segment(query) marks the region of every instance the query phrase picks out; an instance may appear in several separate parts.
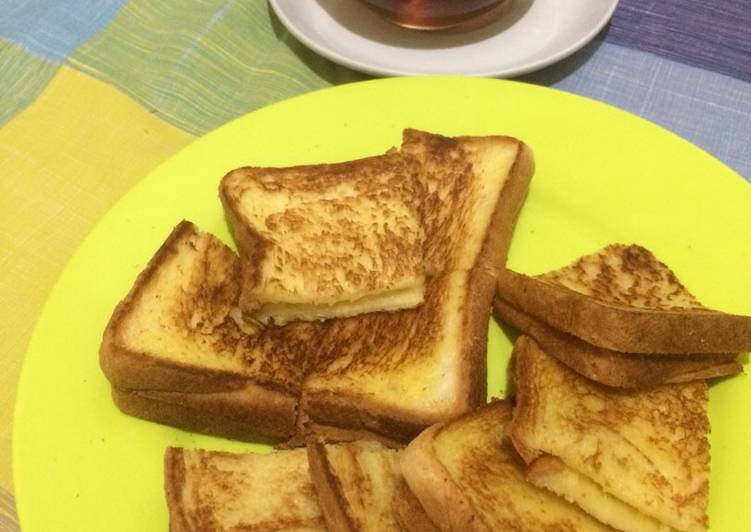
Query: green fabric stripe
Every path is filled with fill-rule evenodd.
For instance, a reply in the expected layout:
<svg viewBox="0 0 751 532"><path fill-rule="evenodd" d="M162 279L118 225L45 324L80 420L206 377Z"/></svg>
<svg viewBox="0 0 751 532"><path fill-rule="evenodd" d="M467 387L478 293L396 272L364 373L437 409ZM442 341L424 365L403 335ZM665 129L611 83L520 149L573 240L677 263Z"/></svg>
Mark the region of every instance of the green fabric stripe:
<svg viewBox="0 0 751 532"><path fill-rule="evenodd" d="M131 0L104 30L78 48L68 59L73 66L115 85L173 124L197 135L213 129L229 120L270 103L305 92L334 84L363 79L362 75L323 59L301 45L281 26L265 0L215 0L192 2L188 8L182 0Z"/></svg>
<svg viewBox="0 0 751 532"><path fill-rule="evenodd" d="M59 66L25 51L15 44L0 39L0 127L13 116L31 104L47 85Z"/></svg>

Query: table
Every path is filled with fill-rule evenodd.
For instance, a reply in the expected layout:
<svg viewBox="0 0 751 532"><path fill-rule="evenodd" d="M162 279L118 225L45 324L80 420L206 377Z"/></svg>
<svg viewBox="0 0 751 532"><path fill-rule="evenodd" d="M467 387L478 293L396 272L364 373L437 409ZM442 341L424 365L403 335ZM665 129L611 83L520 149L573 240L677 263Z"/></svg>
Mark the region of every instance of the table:
<svg viewBox="0 0 751 532"><path fill-rule="evenodd" d="M146 0L38 1L0 0L0 247L0 323L0 342L5 349L0 361L0 532L18 530L13 504L10 452L13 404L25 348L41 307L66 261L101 215L143 175L188 143L233 118L285 98L327 86L368 79L363 75L329 62L303 47L282 27L264 0L150 1ZM751 0L723 0L716 2L693 0L622 0L611 23L590 44L569 59L521 79L598 99L642 116L696 143L751 182Z"/></svg>

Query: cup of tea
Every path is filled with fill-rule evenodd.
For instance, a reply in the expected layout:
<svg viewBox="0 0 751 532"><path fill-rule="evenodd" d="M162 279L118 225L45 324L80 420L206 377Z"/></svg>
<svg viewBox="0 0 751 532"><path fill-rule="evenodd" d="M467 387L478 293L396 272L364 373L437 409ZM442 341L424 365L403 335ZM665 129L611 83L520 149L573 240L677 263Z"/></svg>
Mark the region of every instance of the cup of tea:
<svg viewBox="0 0 751 532"><path fill-rule="evenodd" d="M509 7L513 0L359 0L371 9L388 20L402 27L424 30L435 30L467 26L475 27L479 24L491 22L498 15Z"/></svg>

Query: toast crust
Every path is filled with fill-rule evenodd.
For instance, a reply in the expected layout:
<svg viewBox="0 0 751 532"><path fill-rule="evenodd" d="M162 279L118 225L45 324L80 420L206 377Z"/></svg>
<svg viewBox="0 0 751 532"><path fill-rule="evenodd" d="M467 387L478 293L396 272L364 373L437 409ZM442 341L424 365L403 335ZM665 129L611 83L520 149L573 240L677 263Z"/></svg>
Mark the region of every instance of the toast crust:
<svg viewBox="0 0 751 532"><path fill-rule="evenodd" d="M489 270L493 276L497 276L499 272L505 268L512 239L517 220L528 192L529 186L535 170L534 156L531 148L518 140L519 145L516 157L513 163L507 179L498 197L487 233L477 260L476 267Z"/></svg>
<svg viewBox="0 0 751 532"><path fill-rule="evenodd" d="M184 512L184 508L181 499L182 490L185 483L185 465L182 448L169 447L165 450L164 459L164 488L167 501L169 516L169 532L192 532L188 519Z"/></svg>
<svg viewBox="0 0 751 532"><path fill-rule="evenodd" d="M113 401L123 413L143 419L191 431L251 442L276 443L288 439L295 430L295 419L298 402L296 397L272 391L260 386L250 384L244 388L224 392L190 393L138 390L124 390L112 387Z"/></svg>
<svg viewBox="0 0 751 532"><path fill-rule="evenodd" d="M439 528L433 523L425 512L416 496L411 491L403 480L397 488L394 498L393 509L395 518L399 526L406 532L438 532Z"/></svg>
<svg viewBox="0 0 751 532"><path fill-rule="evenodd" d="M498 280L498 295L515 307L542 320L551 326L576 336L593 345L614 351L649 354L734 353L751 350L751 317L724 313L703 308L695 302L664 264L660 263L646 250L637 246L610 246L599 253L605 253L612 249L627 256L632 255L650 268L650 273L666 275L677 291L683 291L689 301L688 308L635 306L613 301L609 302L576 291L551 281L558 271L534 277L507 270L501 271ZM580 262L563 269L574 270L581 261L591 257L583 257Z"/></svg>
<svg viewBox="0 0 751 532"><path fill-rule="evenodd" d="M443 426L439 424L431 426L414 439L403 453L400 462L407 485L433 523L438 525L440 530L456 532L466 531L475 532L490 532L490 529L475 512L469 499L464 495L463 491L454 481L441 462L437 458L433 449L433 443Z"/></svg>
<svg viewBox="0 0 751 532"><path fill-rule="evenodd" d="M318 499L327 528L332 532L357 532L358 528L356 519L349 512L345 502L346 498L339 480L332 468L327 456L324 444L319 441L310 441L307 446L307 452L311 475L315 486Z"/></svg>
<svg viewBox="0 0 751 532"><path fill-rule="evenodd" d="M657 356L619 352L593 346L572 335L556 330L530 315L518 310L501 298L496 298L494 302L494 313L499 320L518 329L523 333L534 338L545 351L578 373L588 378L609 386L628 388L636 388L668 383L676 383L739 374L743 369L736 354L661 355Z"/></svg>

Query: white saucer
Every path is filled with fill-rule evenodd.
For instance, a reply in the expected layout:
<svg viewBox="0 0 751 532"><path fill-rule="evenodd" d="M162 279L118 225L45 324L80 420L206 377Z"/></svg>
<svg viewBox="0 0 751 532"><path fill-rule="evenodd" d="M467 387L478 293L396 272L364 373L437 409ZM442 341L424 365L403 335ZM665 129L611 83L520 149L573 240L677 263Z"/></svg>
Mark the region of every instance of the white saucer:
<svg viewBox="0 0 751 532"><path fill-rule="evenodd" d="M422 32L400 28L380 18L356 0L270 0L270 4L285 27L306 46L335 62L366 73L391 76L412 75L460 75L506 77L516 76L536 70L567 57L590 41L609 20L619 0L516 0L511 10L495 23L469 32Z"/></svg>

